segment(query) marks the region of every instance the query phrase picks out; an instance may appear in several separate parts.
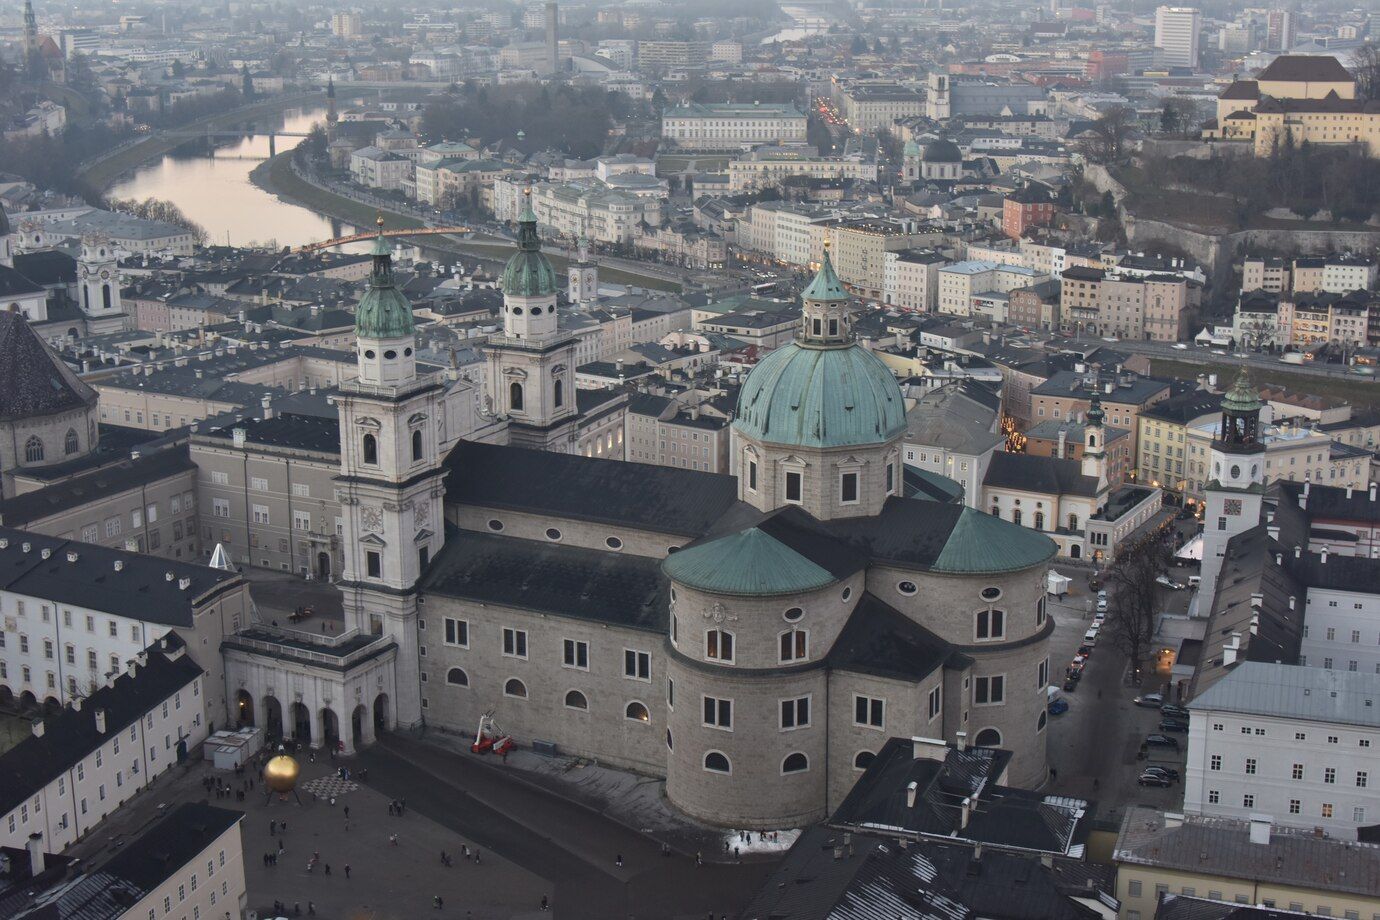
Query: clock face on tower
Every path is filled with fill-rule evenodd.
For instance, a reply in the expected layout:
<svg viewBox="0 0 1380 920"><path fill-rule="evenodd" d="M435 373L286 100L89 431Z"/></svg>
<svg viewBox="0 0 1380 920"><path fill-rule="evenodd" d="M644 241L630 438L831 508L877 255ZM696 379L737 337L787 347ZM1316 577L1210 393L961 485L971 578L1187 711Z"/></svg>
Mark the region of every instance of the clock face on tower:
<svg viewBox="0 0 1380 920"><path fill-rule="evenodd" d="M99 273L102 279L108 279L110 276L110 272L107 270L103 270Z"/></svg>

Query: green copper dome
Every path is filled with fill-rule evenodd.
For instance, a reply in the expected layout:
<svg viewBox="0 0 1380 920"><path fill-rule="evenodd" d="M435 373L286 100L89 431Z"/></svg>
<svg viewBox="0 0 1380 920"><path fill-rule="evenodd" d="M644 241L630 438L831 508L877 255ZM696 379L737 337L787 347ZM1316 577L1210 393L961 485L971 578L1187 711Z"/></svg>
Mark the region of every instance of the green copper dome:
<svg viewBox="0 0 1380 920"><path fill-rule="evenodd" d="M879 444L900 436L906 429L904 399L895 377L878 357L855 343L841 347L817 347L792 343L770 352L749 374L740 392L735 427L746 437L767 443L816 448L827 448Z"/></svg>
<svg viewBox="0 0 1380 920"><path fill-rule="evenodd" d="M1222 403L1222 409L1237 413L1246 413L1258 411L1261 407L1258 391L1251 385L1247 371L1243 366L1231 389L1225 394Z"/></svg>
<svg viewBox="0 0 1380 920"><path fill-rule="evenodd" d="M504 294L528 297L540 297L553 295L559 287L559 282L555 271L547 257L541 252L541 244L537 233L536 220L530 204L529 192L521 217L517 251L508 261L502 274L501 287Z"/></svg>
<svg viewBox="0 0 1380 920"><path fill-rule="evenodd" d="M812 591L834 583L839 580L828 571L757 527L682 550L666 558L661 567L668 577L685 586L712 593L745 596L770 596L796 594Z"/></svg>
<svg viewBox="0 0 1380 920"><path fill-rule="evenodd" d="M803 301L845 301L849 299L848 294L833 268L828 245L826 241L821 266L815 277L802 295Z"/></svg>
<svg viewBox="0 0 1380 920"><path fill-rule="evenodd" d="M379 234L372 249L373 265L368 290L361 299L356 311L356 337L363 339L383 339L402 338L416 334L411 304L395 286L391 262L391 248L382 234L382 218L379 219Z"/></svg>

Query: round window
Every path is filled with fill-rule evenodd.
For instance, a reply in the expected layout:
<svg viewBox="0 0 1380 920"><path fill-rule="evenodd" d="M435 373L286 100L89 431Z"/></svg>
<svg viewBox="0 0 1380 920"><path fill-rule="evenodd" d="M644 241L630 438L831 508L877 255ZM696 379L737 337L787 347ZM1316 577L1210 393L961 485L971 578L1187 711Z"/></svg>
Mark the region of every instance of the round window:
<svg viewBox="0 0 1380 920"><path fill-rule="evenodd" d="M523 308L519 307L514 307L512 311L514 315L519 315L523 314Z"/></svg>
<svg viewBox="0 0 1380 920"><path fill-rule="evenodd" d="M413 353L413 349L410 347L406 347L403 352L404 356L410 357Z"/></svg>
<svg viewBox="0 0 1380 920"><path fill-rule="evenodd" d="M487 523L487 525L491 531L498 532L504 529L503 523L497 519L490 519Z"/></svg>
<svg viewBox="0 0 1380 920"><path fill-rule="evenodd" d="M678 552L681 547L677 545L669 546L667 550L668 554L672 554Z"/></svg>
<svg viewBox="0 0 1380 920"><path fill-rule="evenodd" d="M554 541L558 541L561 539L562 535L561 531L556 528L548 528L545 532L546 537L550 540Z"/></svg>
<svg viewBox="0 0 1380 920"><path fill-rule="evenodd" d="M397 352L391 349L384 352L384 358L388 360L394 360L397 356Z"/></svg>
<svg viewBox="0 0 1380 920"><path fill-rule="evenodd" d="M623 548L623 542L619 537L610 537L606 538L606 546L611 549L617 550Z"/></svg>
<svg viewBox="0 0 1380 920"><path fill-rule="evenodd" d="M995 586L988 586L979 593L983 600L993 601L1001 597L1002 593L1001 589Z"/></svg>
<svg viewBox="0 0 1380 920"><path fill-rule="evenodd" d="M1230 469L1230 475L1232 479L1239 479L1241 474L1241 469L1239 465L1232 465Z"/></svg>
<svg viewBox="0 0 1380 920"><path fill-rule="evenodd" d="M376 357L376 352L371 349L364 351L364 356L368 359L372 359Z"/></svg>
<svg viewBox="0 0 1380 920"><path fill-rule="evenodd" d="M783 618L789 622L796 622L803 618L803 609L799 607L792 607L783 612Z"/></svg>
<svg viewBox="0 0 1380 920"><path fill-rule="evenodd" d="M841 597L843 601L847 601L851 598L852 592L851 586L843 589Z"/></svg>
<svg viewBox="0 0 1380 920"><path fill-rule="evenodd" d="M918 592L918 588L914 582L907 580L903 580L897 584L897 589L900 594L907 596L913 596Z"/></svg>
<svg viewBox="0 0 1380 920"><path fill-rule="evenodd" d="M553 313L555 312L555 308L554 304L548 306L547 311L549 313Z"/></svg>

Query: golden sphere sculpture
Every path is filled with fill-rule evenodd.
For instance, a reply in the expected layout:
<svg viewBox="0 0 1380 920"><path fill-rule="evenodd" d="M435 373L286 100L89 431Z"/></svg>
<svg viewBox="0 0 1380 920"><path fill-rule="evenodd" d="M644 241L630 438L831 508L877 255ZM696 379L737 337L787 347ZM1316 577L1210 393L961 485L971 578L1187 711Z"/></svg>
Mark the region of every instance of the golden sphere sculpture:
<svg viewBox="0 0 1380 920"><path fill-rule="evenodd" d="M284 794L293 791L300 772L300 766L294 758L285 754L280 754L268 761L263 770L263 778L266 785L275 792Z"/></svg>

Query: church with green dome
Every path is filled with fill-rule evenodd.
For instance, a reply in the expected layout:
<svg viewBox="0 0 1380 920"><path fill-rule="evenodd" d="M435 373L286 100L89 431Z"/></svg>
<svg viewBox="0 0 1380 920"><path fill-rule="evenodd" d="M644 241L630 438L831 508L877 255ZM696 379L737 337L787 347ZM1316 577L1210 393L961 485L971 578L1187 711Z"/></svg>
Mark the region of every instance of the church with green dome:
<svg viewBox="0 0 1380 920"><path fill-rule="evenodd" d="M348 628L379 639L375 651L331 671L332 691L312 697L322 725L358 726L357 745L370 743L372 726L416 726L469 735L487 712L522 745L544 741L560 752L656 778L670 804L701 821L737 828L798 828L834 812L891 737L922 737L1009 751L1008 783L1033 789L1048 779L1046 690L1053 622L1045 607L1046 574L1056 545L1043 534L948 500L929 500L907 490L901 455L906 397L881 361L853 338L855 305L828 254L804 294L796 340L764 356L742 384L731 430L731 475L580 455L567 449L574 420L574 339L558 325L555 278L529 207L503 278L503 327L485 345L492 422L483 437L440 449L451 397L434 374L405 373L416 339L383 242L358 320L359 378L340 388L341 476L346 564L340 583ZM272 688L292 685L281 662L261 656L242 675L250 712ZM359 715L372 699L374 719Z"/></svg>

